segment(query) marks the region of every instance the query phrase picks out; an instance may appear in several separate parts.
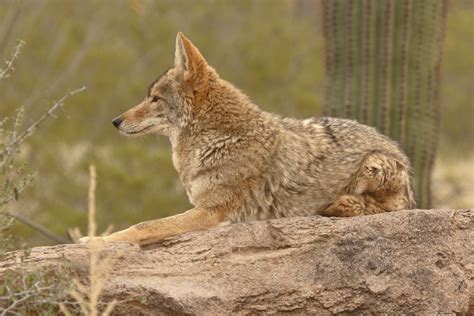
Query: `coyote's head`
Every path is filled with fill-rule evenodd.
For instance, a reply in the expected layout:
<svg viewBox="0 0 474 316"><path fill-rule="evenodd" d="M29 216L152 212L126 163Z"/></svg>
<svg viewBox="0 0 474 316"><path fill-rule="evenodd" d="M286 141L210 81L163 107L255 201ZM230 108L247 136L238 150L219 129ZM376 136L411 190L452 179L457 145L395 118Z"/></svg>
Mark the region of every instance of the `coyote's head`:
<svg viewBox="0 0 474 316"><path fill-rule="evenodd" d="M138 136L153 133L170 136L177 130L184 127L192 120L195 113L196 104L205 103L208 93L210 76L217 76L214 71L207 63L199 51L182 33L178 33L176 40L176 45L174 66L167 71L161 77L151 84L148 90L148 94L142 102L113 120L114 126L123 134L130 136Z"/></svg>

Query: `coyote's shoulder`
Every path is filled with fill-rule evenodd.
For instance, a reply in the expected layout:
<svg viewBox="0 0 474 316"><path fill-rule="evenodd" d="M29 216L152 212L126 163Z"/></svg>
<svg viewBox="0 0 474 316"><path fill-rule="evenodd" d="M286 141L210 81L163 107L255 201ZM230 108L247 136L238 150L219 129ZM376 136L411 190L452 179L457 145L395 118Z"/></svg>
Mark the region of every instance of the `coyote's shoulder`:
<svg viewBox="0 0 474 316"><path fill-rule="evenodd" d="M245 94L223 79L207 63L197 48L183 34L178 34L174 66L152 84L144 101L116 118L113 123L123 134L136 136L151 133L169 136L172 144L173 162L194 208L182 214L153 221L145 225L135 226L107 237L108 240L130 240L143 244L188 231L209 228L225 221L254 220L303 215L352 216L392 211L415 207L410 184L410 162L395 143L372 128L350 120L324 117L301 120L286 118L260 110Z"/></svg>

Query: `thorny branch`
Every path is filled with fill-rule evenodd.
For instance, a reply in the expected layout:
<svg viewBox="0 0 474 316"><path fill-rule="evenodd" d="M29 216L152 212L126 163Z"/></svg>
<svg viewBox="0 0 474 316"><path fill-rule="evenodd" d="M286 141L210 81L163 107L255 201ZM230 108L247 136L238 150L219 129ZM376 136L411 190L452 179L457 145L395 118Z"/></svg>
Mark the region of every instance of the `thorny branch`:
<svg viewBox="0 0 474 316"><path fill-rule="evenodd" d="M14 69L13 65L15 60L18 58L25 43L24 41L20 40L17 44L17 45L9 60L5 60L6 67L2 69L0 69L0 80L1 80L8 77L8 72Z"/></svg>
<svg viewBox="0 0 474 316"><path fill-rule="evenodd" d="M45 287L40 287L40 281L34 283L31 287L27 288L20 292L16 292L12 290L9 286L6 286L6 290L9 296L9 297L4 300L13 299L13 303L3 310L3 311L0 315L2 316L7 315L10 311L14 310L16 306L25 301L36 295L37 295L43 291L51 289L53 287L52 285ZM26 283L24 277L23 280L23 286ZM3 300L4 298L0 297L0 300Z"/></svg>
<svg viewBox="0 0 474 316"><path fill-rule="evenodd" d="M37 127L45 120L49 117L55 118L54 113L57 110L63 107L65 103L64 103L69 97L86 90L85 86L80 88L69 92L53 104L53 106L44 114L36 121L34 122L26 129L19 135L14 138L5 148L1 154L6 155L10 154L12 149L17 145L23 142L26 138L30 136Z"/></svg>
<svg viewBox="0 0 474 316"><path fill-rule="evenodd" d="M43 277L39 276L39 279L33 280L30 279L38 277L21 270L21 279L11 279L1 287L2 293L0 296L0 316L15 315L23 315L22 308L25 308L25 304L31 307L44 305L57 305L61 304L70 306L74 308L78 304L65 297L59 297L58 293L62 294L60 289L58 287L57 280L49 281Z"/></svg>

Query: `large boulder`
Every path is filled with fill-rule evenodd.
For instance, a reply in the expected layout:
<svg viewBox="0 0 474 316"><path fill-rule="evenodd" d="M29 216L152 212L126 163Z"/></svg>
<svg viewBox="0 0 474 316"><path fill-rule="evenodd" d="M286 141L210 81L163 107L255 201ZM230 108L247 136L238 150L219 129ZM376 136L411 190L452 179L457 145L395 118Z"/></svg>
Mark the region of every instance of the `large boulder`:
<svg viewBox="0 0 474 316"><path fill-rule="evenodd" d="M205 231L184 234L143 249L128 243L108 244L103 252L120 254L106 284L103 300L109 300L113 297L123 301L115 308L114 314L135 315L179 314L261 314L284 313L321 315L340 314L422 314L431 315L458 314L463 315L474 314L474 210L409 210L376 215L350 218L302 217L240 223ZM21 253L11 253L0 265L0 274L6 270L21 267L29 271L56 264L71 266L79 278L84 278L88 268L88 249L84 246L71 244L48 247L36 247L20 262Z"/></svg>

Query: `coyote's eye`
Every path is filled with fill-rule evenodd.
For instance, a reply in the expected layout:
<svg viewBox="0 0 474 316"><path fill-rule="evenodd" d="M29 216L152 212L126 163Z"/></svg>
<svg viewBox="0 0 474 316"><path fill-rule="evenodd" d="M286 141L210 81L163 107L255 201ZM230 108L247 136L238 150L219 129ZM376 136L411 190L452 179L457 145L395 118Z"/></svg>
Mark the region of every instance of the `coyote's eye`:
<svg viewBox="0 0 474 316"><path fill-rule="evenodd" d="M161 99L161 98L157 96L153 96L151 102L154 103Z"/></svg>

